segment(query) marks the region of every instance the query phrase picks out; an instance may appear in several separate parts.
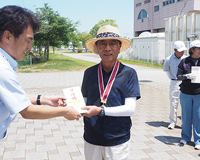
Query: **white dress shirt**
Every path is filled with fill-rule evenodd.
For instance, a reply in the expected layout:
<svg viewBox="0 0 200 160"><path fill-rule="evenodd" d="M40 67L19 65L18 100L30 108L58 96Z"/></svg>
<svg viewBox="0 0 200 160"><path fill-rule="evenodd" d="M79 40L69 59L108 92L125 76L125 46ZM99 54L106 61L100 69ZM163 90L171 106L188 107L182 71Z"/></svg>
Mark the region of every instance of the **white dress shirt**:
<svg viewBox="0 0 200 160"><path fill-rule="evenodd" d="M6 134L9 124L16 118L17 114L18 113L30 105L31 103L27 95L20 84L16 73L16 69L18 66L16 61L8 54L2 49L0 47L0 139L4 138Z"/></svg>

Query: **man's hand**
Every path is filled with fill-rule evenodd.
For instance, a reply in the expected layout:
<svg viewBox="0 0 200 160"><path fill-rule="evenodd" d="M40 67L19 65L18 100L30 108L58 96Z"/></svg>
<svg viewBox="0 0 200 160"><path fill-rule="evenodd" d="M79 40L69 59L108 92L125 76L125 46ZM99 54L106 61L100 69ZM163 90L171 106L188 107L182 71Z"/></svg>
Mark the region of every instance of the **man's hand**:
<svg viewBox="0 0 200 160"><path fill-rule="evenodd" d="M98 115L101 111L101 107L93 106L84 106L86 107L82 107L82 109L87 110L88 110L88 112L81 115L88 117L91 117L95 115Z"/></svg>
<svg viewBox="0 0 200 160"><path fill-rule="evenodd" d="M195 76L191 73L189 74L184 75L188 78L186 79L191 79L191 80L196 78L196 76Z"/></svg>
<svg viewBox="0 0 200 160"><path fill-rule="evenodd" d="M73 108L75 107L70 106L66 106L68 107L64 107L68 110L67 112L64 116L66 119L71 120L75 120L73 119L79 120L80 117L81 119L82 115L79 113L78 113L76 109Z"/></svg>
<svg viewBox="0 0 200 160"><path fill-rule="evenodd" d="M62 101L66 99L65 97L59 96L43 96L42 94L41 99L41 104L46 105L55 106L53 107L62 106L66 106L66 104Z"/></svg>

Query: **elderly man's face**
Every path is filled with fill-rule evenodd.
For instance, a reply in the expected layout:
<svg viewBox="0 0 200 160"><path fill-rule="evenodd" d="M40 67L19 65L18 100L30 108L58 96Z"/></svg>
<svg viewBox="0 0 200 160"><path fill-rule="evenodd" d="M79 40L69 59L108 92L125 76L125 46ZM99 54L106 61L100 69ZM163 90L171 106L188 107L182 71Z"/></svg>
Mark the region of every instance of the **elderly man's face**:
<svg viewBox="0 0 200 160"><path fill-rule="evenodd" d="M182 57L185 51L181 51L180 53L177 49L174 49L175 53L175 55L178 59Z"/></svg>
<svg viewBox="0 0 200 160"><path fill-rule="evenodd" d="M97 47L98 53L102 60L102 62L108 62L106 61L115 62L117 59L117 57L120 52L121 45L120 41L116 40L115 40L109 39L111 40L99 40L96 45L97 45Z"/></svg>

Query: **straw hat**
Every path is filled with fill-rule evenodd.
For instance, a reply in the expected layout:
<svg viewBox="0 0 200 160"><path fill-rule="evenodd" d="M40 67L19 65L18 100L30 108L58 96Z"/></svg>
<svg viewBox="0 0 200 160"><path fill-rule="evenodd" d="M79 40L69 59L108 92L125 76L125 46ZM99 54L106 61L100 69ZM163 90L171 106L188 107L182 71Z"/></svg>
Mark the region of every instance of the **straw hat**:
<svg viewBox="0 0 200 160"><path fill-rule="evenodd" d="M115 39L121 41L121 45L120 52L124 51L129 48L131 44L130 40L129 40L125 38L121 38L119 33L118 29L112 26L107 25L105 26L100 27L97 33L97 36L95 38L88 40L87 40L85 44L88 49L92 52L98 54L97 47L95 43L100 40Z"/></svg>

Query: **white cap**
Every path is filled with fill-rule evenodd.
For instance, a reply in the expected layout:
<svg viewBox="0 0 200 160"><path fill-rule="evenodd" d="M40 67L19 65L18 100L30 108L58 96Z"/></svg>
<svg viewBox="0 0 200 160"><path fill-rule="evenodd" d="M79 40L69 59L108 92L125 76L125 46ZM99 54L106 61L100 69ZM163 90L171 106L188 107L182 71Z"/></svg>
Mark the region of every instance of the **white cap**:
<svg viewBox="0 0 200 160"><path fill-rule="evenodd" d="M187 50L187 48L186 48L184 43L181 41L178 41L174 42L174 49L177 49L179 53L180 52Z"/></svg>
<svg viewBox="0 0 200 160"><path fill-rule="evenodd" d="M190 43L190 48L196 47L200 47L200 40L195 40Z"/></svg>

